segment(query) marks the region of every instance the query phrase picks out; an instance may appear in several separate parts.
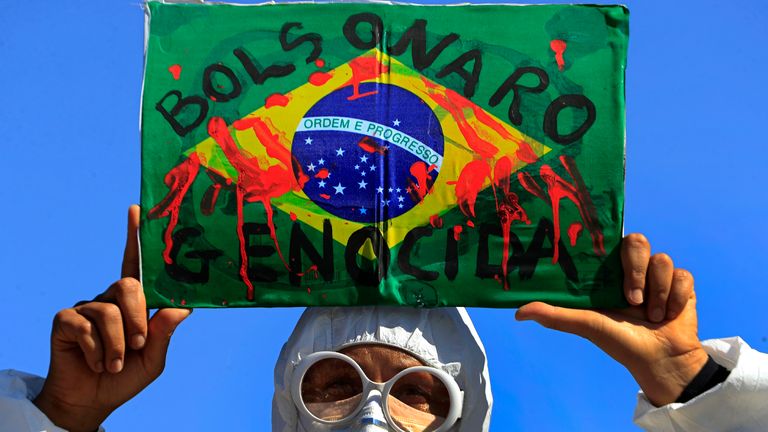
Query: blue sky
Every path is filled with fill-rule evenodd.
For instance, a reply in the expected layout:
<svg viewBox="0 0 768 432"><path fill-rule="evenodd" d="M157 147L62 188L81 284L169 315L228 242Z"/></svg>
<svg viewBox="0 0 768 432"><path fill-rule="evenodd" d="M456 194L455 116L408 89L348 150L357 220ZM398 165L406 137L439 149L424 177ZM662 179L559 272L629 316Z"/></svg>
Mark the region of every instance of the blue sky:
<svg viewBox="0 0 768 432"><path fill-rule="evenodd" d="M127 1L4 1L0 10L0 130L3 170L0 265L3 306L0 315L0 367L46 374L50 324L55 311L98 293L119 277L127 205L139 201L140 170L139 113L142 74L143 14L139 0ZM665 252L695 275L698 300L701 338L741 335L755 348L768 352L768 295L767 236L765 158L768 89L765 85L768 3L761 1L644 1L629 1L631 34L627 75L627 131L626 232L645 232L657 252ZM106 421L108 431L155 430L267 430L270 422L273 365L300 312L300 308L198 311L177 330L165 375ZM631 423L636 387L629 373L584 340L515 321L512 310L471 309L471 314L488 351L495 399L492 430L552 431L567 430L637 430Z"/></svg>

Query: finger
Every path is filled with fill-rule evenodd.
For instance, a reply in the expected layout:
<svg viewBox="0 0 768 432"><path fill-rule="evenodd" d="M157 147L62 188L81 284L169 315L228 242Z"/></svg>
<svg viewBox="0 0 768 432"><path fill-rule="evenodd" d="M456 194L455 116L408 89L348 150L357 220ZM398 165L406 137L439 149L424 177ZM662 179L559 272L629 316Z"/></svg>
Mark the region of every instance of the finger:
<svg viewBox="0 0 768 432"><path fill-rule="evenodd" d="M117 304L121 312L124 325L125 336L126 340L130 342L130 347L134 349L141 349L145 344L147 333L147 320L146 299L141 285L139 281L133 278L124 278L111 285L107 291L96 298L97 301L101 301Z"/></svg>
<svg viewBox="0 0 768 432"><path fill-rule="evenodd" d="M621 256L624 273L624 290L625 296L630 303L637 306L643 302L643 293L646 286L646 274L649 262L650 254L650 245L646 237L641 234L634 233L626 236L623 240L621 246Z"/></svg>
<svg viewBox="0 0 768 432"><path fill-rule="evenodd" d="M178 325L192 313L191 309L166 308L158 310L150 320L149 325L147 344L142 353L145 367L153 376L157 376L164 370L166 356L171 337Z"/></svg>
<svg viewBox="0 0 768 432"><path fill-rule="evenodd" d="M65 309L57 313L54 319L52 341L54 347L66 348L70 345L77 344L82 352L89 368L96 373L100 373L104 371L103 355L103 349L100 336L96 327L86 318L70 308L71 309Z"/></svg>
<svg viewBox="0 0 768 432"><path fill-rule="evenodd" d="M666 317L669 321L675 319L685 308L689 300L693 299L694 291L694 279L690 272L683 269L674 269L670 294L667 303L667 308Z"/></svg>
<svg viewBox="0 0 768 432"><path fill-rule="evenodd" d="M592 341L599 346L602 343L607 324L603 315L595 311L590 310L572 309L559 307L540 302L533 302L520 307L515 314L515 318L519 321L532 320L537 322L545 327L556 330L577 335L583 337Z"/></svg>
<svg viewBox="0 0 768 432"><path fill-rule="evenodd" d="M121 275L122 278L131 277L136 279L140 278L139 263L138 226L139 228L140 208L138 205L131 205L128 211L128 220L127 237L124 252Z"/></svg>
<svg viewBox="0 0 768 432"><path fill-rule="evenodd" d="M649 321L657 323L665 319L668 298L671 290L674 267L672 259L666 254L655 254L650 258L648 270L647 283L647 288L648 294L646 311Z"/></svg>
<svg viewBox="0 0 768 432"><path fill-rule="evenodd" d="M112 303L92 302L87 304L80 306L75 309L79 314L87 318L97 329L101 337L103 348L103 360L107 371L114 373L118 373L122 370L124 362L125 344L123 322L120 310L118 306Z"/></svg>

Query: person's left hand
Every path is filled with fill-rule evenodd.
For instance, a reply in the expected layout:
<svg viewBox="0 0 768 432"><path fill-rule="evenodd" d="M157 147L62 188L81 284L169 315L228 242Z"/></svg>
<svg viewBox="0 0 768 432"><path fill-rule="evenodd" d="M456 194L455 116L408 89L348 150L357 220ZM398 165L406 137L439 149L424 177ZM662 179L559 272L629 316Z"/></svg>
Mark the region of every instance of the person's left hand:
<svg viewBox="0 0 768 432"><path fill-rule="evenodd" d="M665 254L651 255L650 243L640 234L631 234L623 239L621 246L622 263L625 275L624 284L625 296L632 306L622 310L582 310L557 307L538 302L530 303L517 310L516 320L533 320L546 327L578 335L589 340L628 369L650 401L658 407L675 401L708 360L697 334L696 302L692 275L687 271L675 268L671 258Z"/></svg>

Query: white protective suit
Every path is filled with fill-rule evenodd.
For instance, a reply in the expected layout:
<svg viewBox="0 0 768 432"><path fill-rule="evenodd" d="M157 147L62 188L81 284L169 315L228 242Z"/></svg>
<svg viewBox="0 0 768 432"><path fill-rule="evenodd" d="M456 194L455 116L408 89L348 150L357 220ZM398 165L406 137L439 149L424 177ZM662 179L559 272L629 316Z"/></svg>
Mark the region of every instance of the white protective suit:
<svg viewBox="0 0 768 432"><path fill-rule="evenodd" d="M732 370L726 381L684 404L675 403L657 408L650 404L643 394L639 393L634 422L647 431L726 432L759 432L768 431L768 355L755 351L738 337L724 339L704 341L705 348L718 363ZM45 415L31 402L42 387L42 378L20 372L7 370L0 372L0 432L66 432L51 423ZM298 431L296 412L284 385L277 383L273 408L273 430ZM478 431L486 431L490 414L490 393L485 404L475 405L481 412L476 416L467 415L467 419L480 419ZM286 358L297 344L286 344L281 355L279 364L284 366L274 374L284 383L285 375L290 370ZM317 350L325 350L333 337L333 327L328 324L325 331L318 334L319 341ZM467 326L464 330L476 336L473 327L462 310L456 313ZM381 332L382 338L389 339L388 333L394 334L401 330L391 328ZM483 355L481 378L486 384L488 378ZM360 341L374 338L373 333L360 337ZM418 331L413 341L420 339L426 332ZM477 383L479 388L490 389L484 383ZM297 327L306 326L308 322L300 321ZM327 318L326 323L331 324L332 320ZM329 337L325 339L320 334L324 334Z"/></svg>

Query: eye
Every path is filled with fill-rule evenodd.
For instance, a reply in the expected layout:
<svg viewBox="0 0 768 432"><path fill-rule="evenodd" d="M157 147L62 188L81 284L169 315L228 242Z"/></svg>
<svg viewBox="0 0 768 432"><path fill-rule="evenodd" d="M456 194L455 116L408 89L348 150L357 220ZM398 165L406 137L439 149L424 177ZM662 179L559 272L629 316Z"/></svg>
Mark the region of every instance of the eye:
<svg viewBox="0 0 768 432"><path fill-rule="evenodd" d="M337 359L327 359L318 362L307 371L302 382L301 390L303 398L305 402L326 402L337 401L349 398L362 393L362 382L357 372L352 366L345 362Z"/></svg>
<svg viewBox="0 0 768 432"><path fill-rule="evenodd" d="M447 415L450 407L450 397L447 388L440 379L428 372L412 372L402 377L395 383L390 391L390 396L394 397L403 403L422 412L426 412L443 417Z"/></svg>

